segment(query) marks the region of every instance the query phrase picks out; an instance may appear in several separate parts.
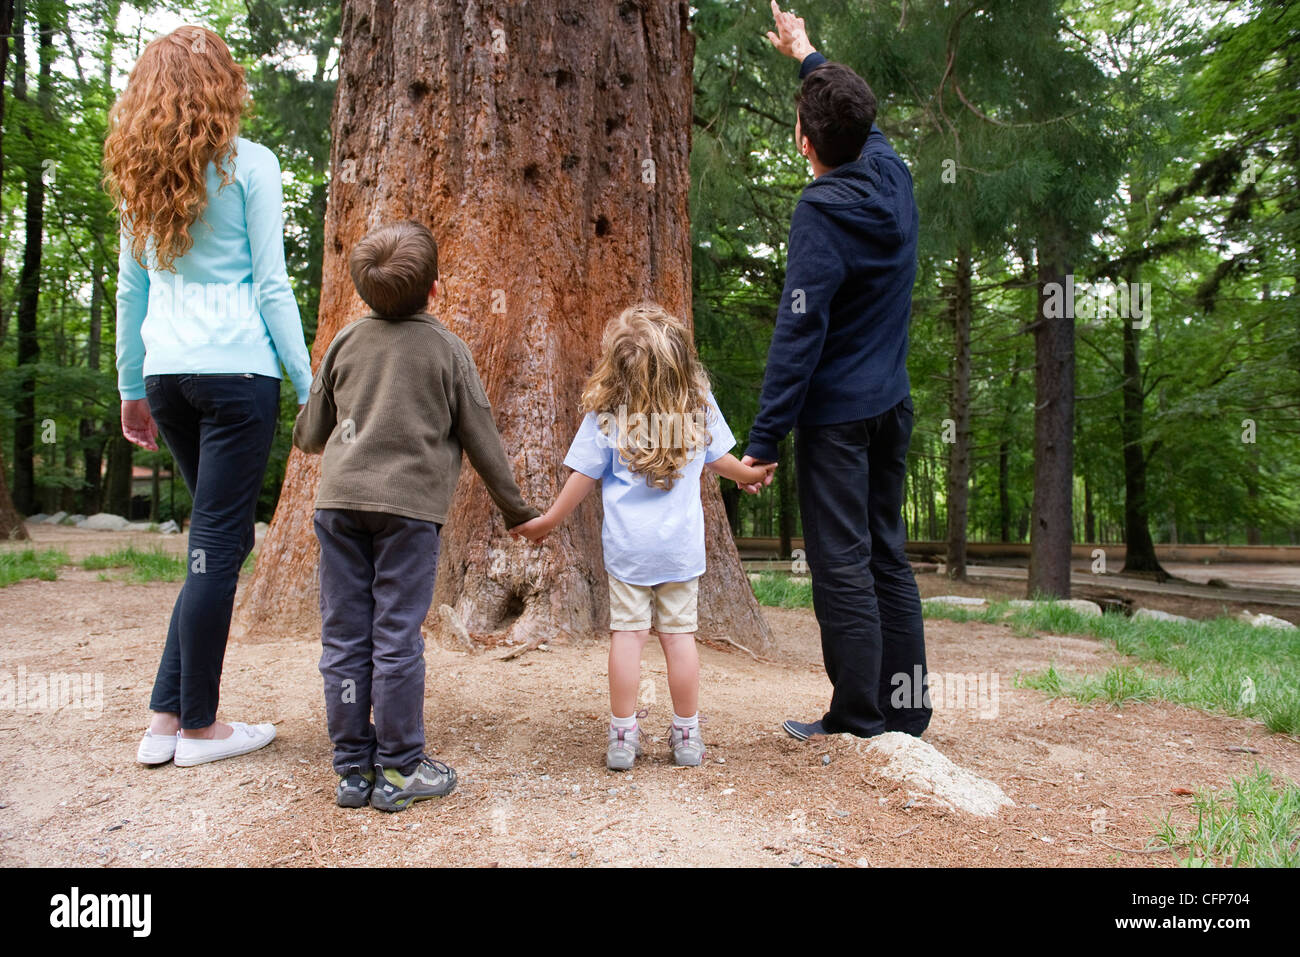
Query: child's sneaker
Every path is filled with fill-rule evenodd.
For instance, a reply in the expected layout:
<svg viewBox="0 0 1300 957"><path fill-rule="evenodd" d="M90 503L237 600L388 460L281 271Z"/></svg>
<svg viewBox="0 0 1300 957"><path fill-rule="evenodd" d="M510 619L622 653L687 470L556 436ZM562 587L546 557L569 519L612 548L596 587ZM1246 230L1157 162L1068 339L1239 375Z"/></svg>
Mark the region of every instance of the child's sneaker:
<svg viewBox="0 0 1300 957"><path fill-rule="evenodd" d="M374 772L363 773L358 766L353 765L346 776L341 775L336 791L336 802L339 807L350 808L360 808L365 806L369 801L375 778Z"/></svg>
<svg viewBox="0 0 1300 957"><path fill-rule="evenodd" d="M405 776L398 770L376 765L375 784L370 794L370 805L376 809L391 812L402 811L416 801L445 796L453 791L457 782L456 772L446 764L425 756L411 774Z"/></svg>
<svg viewBox="0 0 1300 957"><path fill-rule="evenodd" d="M682 727L673 722L670 727L669 741L673 756L674 763L679 766L699 766L702 762L704 747L698 725L690 728Z"/></svg>
<svg viewBox="0 0 1300 957"><path fill-rule="evenodd" d="M606 764L609 770L628 770L632 768L635 758L641 755L642 749L639 740L639 724L629 728L618 728L611 724L609 728Z"/></svg>

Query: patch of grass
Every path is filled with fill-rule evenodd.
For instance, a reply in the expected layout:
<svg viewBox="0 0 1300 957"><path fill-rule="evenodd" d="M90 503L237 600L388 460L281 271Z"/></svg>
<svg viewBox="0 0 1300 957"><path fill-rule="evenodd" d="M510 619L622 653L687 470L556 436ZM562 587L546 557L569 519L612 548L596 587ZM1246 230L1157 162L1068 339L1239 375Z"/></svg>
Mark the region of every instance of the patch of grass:
<svg viewBox="0 0 1300 957"><path fill-rule="evenodd" d="M1097 676L1061 679L1063 693L1082 701L1104 700L1117 705L1132 701L1160 699L1208 711L1255 718L1277 733L1300 734L1300 631L1256 627L1236 619L1222 618L1185 623L1134 619L1112 614L1090 617L1045 605L1019 610L1010 618L1043 632L1083 634L1104 641L1126 656L1161 665L1170 675L1151 674L1123 665ZM1034 687L1027 677L1024 686Z"/></svg>
<svg viewBox="0 0 1300 957"><path fill-rule="evenodd" d="M19 581L33 579L48 581L56 581L58 568L71 560L65 551L54 549L45 549L39 550L28 548L20 550L10 550L0 551L0 587L4 587Z"/></svg>
<svg viewBox="0 0 1300 957"><path fill-rule="evenodd" d="M1275 781L1267 770L1260 769L1251 777L1233 780L1230 788L1216 794L1199 790L1192 802L1198 823L1188 831L1181 831L1167 814L1156 836L1156 845L1186 852L1179 862L1184 867L1300 867L1300 787L1287 780Z"/></svg>
<svg viewBox="0 0 1300 957"><path fill-rule="evenodd" d="M1100 675L1063 675L1050 666L1045 672L1017 676L1016 686L1038 690L1052 697L1068 697L1083 703L1101 702L1122 708L1126 703L1151 700L1163 697L1161 679L1147 674L1140 668L1128 665L1116 665Z"/></svg>
<svg viewBox="0 0 1300 957"><path fill-rule="evenodd" d="M756 579L751 579L751 586L759 603L766 606L787 608L812 607L812 589L810 580L799 581L788 575L768 572L762 574Z"/></svg>
<svg viewBox="0 0 1300 957"><path fill-rule="evenodd" d="M186 573L186 564L184 558L170 554L159 548L141 549L129 546L105 554L91 555L82 560L81 565L85 570L129 569L128 579L138 583L158 581L174 582L184 580Z"/></svg>

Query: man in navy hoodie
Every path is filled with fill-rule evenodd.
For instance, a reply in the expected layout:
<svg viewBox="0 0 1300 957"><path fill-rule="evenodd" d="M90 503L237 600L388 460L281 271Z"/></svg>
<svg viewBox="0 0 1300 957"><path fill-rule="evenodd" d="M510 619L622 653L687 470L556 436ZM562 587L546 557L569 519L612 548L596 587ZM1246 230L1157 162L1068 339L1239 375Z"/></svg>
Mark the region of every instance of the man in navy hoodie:
<svg viewBox="0 0 1300 957"><path fill-rule="evenodd" d="M906 363L919 222L909 171L874 122L877 102L868 85L849 68L814 51L801 20L772 2L777 31L767 36L778 50L801 61L796 143L810 162L815 179L803 191L791 220L785 285L768 356L759 412L749 433L745 464L776 462L779 442L794 427L800 511L826 670L834 688L829 710L819 721L784 721L786 733L802 741L815 734L847 732L866 737L894 730L920 736L929 722L922 613L916 582L904 552L905 530L901 514L913 409Z"/></svg>

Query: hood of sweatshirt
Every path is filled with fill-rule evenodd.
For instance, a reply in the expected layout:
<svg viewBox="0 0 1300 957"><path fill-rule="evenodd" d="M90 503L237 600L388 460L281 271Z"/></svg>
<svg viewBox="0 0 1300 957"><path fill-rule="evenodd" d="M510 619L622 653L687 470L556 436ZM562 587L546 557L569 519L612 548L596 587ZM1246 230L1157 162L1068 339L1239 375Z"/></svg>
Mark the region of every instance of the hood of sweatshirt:
<svg viewBox="0 0 1300 957"><path fill-rule="evenodd" d="M836 167L811 182L802 192L801 200L817 207L825 215L849 230L868 233L878 239L889 239L900 244L911 239L916 227L916 219L911 187L905 169L900 163L883 160L879 156L866 153L859 159Z"/></svg>

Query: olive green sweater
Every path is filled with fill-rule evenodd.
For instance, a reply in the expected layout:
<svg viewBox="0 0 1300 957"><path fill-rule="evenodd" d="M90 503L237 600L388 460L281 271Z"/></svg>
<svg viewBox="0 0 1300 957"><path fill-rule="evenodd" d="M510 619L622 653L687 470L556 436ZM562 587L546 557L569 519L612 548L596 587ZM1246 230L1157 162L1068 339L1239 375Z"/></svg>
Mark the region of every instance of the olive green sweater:
<svg viewBox="0 0 1300 957"><path fill-rule="evenodd" d="M297 418L292 441L305 453L324 453L316 507L384 512L444 524L460 472L462 448L511 528L538 515L538 510L524 503L492 415L492 411L468 346L433 317L423 313L402 319L384 319L371 314L339 331L326 353L312 383L308 402Z"/></svg>

